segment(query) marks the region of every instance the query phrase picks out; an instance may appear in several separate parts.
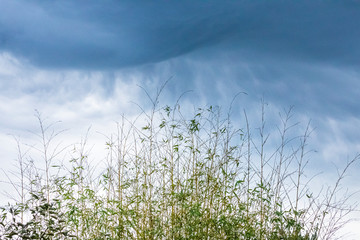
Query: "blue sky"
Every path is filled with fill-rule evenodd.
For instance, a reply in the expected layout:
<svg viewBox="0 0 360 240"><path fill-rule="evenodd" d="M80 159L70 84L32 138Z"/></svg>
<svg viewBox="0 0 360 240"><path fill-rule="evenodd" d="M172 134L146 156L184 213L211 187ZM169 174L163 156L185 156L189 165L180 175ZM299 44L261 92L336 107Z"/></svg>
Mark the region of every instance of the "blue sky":
<svg viewBox="0 0 360 240"><path fill-rule="evenodd" d="M337 1L306 0L302 1L188 1L132 1L128 0L112 1L81 0L77 1L0 0L0 143L0 157L6 166L8 159L14 158L9 133L28 136L26 130L35 128L34 109L38 109L53 120L60 120L73 131L67 135L70 140L83 134L91 124L96 131L107 131L106 124L119 118L120 114L135 114L134 106L130 101L146 104L140 85L153 92L165 81L172 77L162 97L163 103L173 102L185 91L194 90L185 97L185 104L195 103L227 106L238 92L247 92L237 98L234 114L241 114L244 108L255 118L262 96L269 105L270 112L277 112L294 104L297 119L307 122L310 118L315 129L312 139L312 147L318 151L313 157L322 172L332 168L332 162L340 166L360 151L360 69L360 1L355 0ZM358 189L360 164L358 163L350 173L352 189ZM359 229L360 223L353 224Z"/></svg>

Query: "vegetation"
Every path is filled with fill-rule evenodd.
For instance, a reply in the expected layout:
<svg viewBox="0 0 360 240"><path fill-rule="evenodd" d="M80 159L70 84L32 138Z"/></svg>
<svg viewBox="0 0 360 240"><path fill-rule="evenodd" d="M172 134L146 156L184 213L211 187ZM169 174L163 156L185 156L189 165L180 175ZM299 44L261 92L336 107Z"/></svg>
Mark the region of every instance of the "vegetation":
<svg viewBox="0 0 360 240"><path fill-rule="evenodd" d="M250 239L332 239L337 230L345 224L347 214L355 209L348 205L349 195L339 195L340 183L347 169L359 159L359 155L349 162L339 176L333 187L314 194L309 189L309 179L303 174L309 158L307 144L311 130L308 124L301 136L291 135L293 129L300 130L300 125L292 123L292 113L291 109L280 116L279 134L273 138L266 132L265 117L265 104L263 104L260 127L253 130L244 111L244 127L237 129L232 122L230 114L222 114L220 107L196 108L191 119L181 113L179 105L159 107L157 98L151 99L152 110L142 112L134 122L123 117L117 125L115 133L107 138L107 166L100 171L92 167L89 161L89 150L86 138L69 148L62 148L54 142L60 132L56 132L54 124L46 125L41 116L37 114L40 126L39 145L29 147L38 150L43 167L37 166L27 151L23 152L22 146L18 140L18 181L9 180L19 194L17 202L1 208L0 239ZM59 155L65 151L70 152L72 157L68 163L62 164Z"/></svg>

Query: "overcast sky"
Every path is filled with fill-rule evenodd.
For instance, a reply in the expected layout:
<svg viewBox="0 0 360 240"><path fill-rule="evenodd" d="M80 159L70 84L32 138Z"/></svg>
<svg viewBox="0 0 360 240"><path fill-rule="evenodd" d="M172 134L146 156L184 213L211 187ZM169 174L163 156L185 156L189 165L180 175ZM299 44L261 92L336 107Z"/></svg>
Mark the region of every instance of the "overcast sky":
<svg viewBox="0 0 360 240"><path fill-rule="evenodd" d="M249 112L260 106L260 99L264 97L272 113L293 105L299 121L312 120L313 134L311 147L317 151L313 158L326 170L334 163L340 166L360 151L360 0L330 1L311 0L297 1L218 1L162 0L157 1L111 0L102 1L88 0L68 1L0 0L0 162L5 165L16 156L11 149L16 147L8 134L27 136L26 130L35 128L34 108L52 120L61 120L65 127L69 127L73 135L84 134L88 126L92 125L95 131L107 131L105 123L118 120L121 114L137 114L133 102L146 105L144 94L138 84L154 94L162 83L171 78L162 97L163 104L172 103L185 91L194 90L184 97L184 103L213 104L227 107L238 92L247 92L237 98L234 114L240 114L245 107ZM359 190L359 176L360 166L358 162L350 173L352 188ZM360 228L360 223L351 226Z"/></svg>

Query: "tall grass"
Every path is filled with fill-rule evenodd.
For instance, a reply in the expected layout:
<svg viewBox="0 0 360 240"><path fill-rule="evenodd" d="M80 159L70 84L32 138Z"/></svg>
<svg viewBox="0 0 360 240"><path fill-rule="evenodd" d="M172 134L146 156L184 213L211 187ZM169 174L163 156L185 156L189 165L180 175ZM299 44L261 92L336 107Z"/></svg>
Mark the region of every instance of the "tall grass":
<svg viewBox="0 0 360 240"><path fill-rule="evenodd" d="M87 138L69 148L62 148L54 143L54 139L59 137L54 125L45 125L40 115L36 114L40 128L39 138L41 147L37 148L44 164L40 167L26 157L28 148L24 152L18 140L18 166L20 175L18 181L9 179L20 195L16 203L1 208L0 239L308 239L333 239L336 232L345 224L346 216L356 208L348 205L349 195L340 195L340 184L347 170L360 156L356 155L339 174L334 186L321 192L311 193L309 183L310 179L304 173L309 159L307 145L311 130L310 125L306 126L302 135L290 135L292 128L297 130L302 126L292 123L292 108L280 115L281 124L277 127L278 135L273 137L266 132L265 104L262 104L260 128L252 128L245 111L242 120L244 127L238 129L234 127L230 114L223 114L220 107L197 108L190 118L182 113L179 105L160 107L157 98L151 99L152 111L143 111L134 122L122 116L113 134L107 137L105 145L107 149L106 168L99 170L90 165ZM72 155L67 163L61 164L58 158L66 150Z"/></svg>

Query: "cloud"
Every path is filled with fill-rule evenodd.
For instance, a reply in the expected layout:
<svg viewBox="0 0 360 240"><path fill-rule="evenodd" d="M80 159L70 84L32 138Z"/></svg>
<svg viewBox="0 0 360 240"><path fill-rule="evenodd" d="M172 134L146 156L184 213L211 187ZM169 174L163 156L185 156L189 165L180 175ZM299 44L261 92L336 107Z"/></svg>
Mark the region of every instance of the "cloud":
<svg viewBox="0 0 360 240"><path fill-rule="evenodd" d="M155 95L160 85L173 75L162 95L160 104L174 104L180 95L187 90L195 90L182 98L182 109L185 113L190 112L193 108L207 104L220 105L225 113L237 92L247 92L247 95L240 94L235 101L233 108L234 125L244 127L243 109L245 108L251 123L254 136L258 136L258 129L261 113L260 98L264 97L269 104L267 110L267 129L276 139L277 129L273 127L278 123L278 113L290 105L295 105L295 121L299 120L305 125L309 118L313 119L312 126L316 128L310 147L320 151L311 155L312 164L309 168L310 175L323 171L327 172L318 180L314 181L315 187L318 182L329 182L337 176L330 162L334 160L341 167L348 153L350 158L360 146L359 135L356 128L359 124L359 112L356 108L358 73L344 68L318 64L307 64L300 62L270 61L266 59L256 62L229 52L208 51L204 49L166 61L113 71L85 70L59 70L38 68L9 54L0 55L0 120L1 159L14 159L16 155L15 143L9 133L21 136L24 142L35 141L33 135L26 130L38 132L38 124L33 116L35 107L51 122L61 120L60 129L70 129L60 136L64 144L76 143L84 136L88 128L92 126L89 141L95 161L103 161L104 145L106 139L102 134L109 136L115 130L115 121L120 120L122 112L129 118L136 116L142 111L132 101L139 103L146 110L151 105L139 84L148 90L151 96ZM352 173L359 170L357 166L351 171L351 180L357 182L357 175ZM3 169L10 169L11 161L1 161ZM357 190L358 186L350 183L345 186ZM273 142L269 142L269 148L273 147Z"/></svg>
<svg viewBox="0 0 360 240"><path fill-rule="evenodd" d="M156 64L139 67L128 72L138 72L139 79L165 80L170 76L175 76L172 80L174 88L170 90L176 95L180 95L182 91L191 90L207 104L226 105L230 103L235 95L240 92L246 92L248 95L241 98L239 102L245 105L253 101L258 102L262 98L279 106L286 107L294 105L297 110L306 113L312 118L317 117L321 118L330 116L339 119L349 117L360 117L360 112L357 106L360 86L358 80L360 76L359 72L344 67L300 62L292 62L261 59L257 61L252 61L241 55L238 55L225 51L220 54L204 50Z"/></svg>
<svg viewBox="0 0 360 240"><path fill-rule="evenodd" d="M226 48L238 51L250 58L265 54L270 58L284 58L296 61L317 61L354 67L360 56L359 42L360 34L357 30L357 24L360 20L360 3L356 1L339 2L335 1L304 1L300 2L286 1L263 2L243 1L208 1L204 2L182 1L160 1L151 3L144 1L108 1L99 3L98 1L45 1L1 0L2 13L0 17L0 40L1 51L9 52L27 60L36 65L47 68L117 69L125 67L158 62L211 46L217 46L221 49Z"/></svg>
<svg viewBox="0 0 360 240"><path fill-rule="evenodd" d="M98 132L111 133L114 122L120 118L122 113L129 117L137 115L141 110L132 101L148 109L151 105L140 85L154 97L162 83L171 78L161 96L160 105L175 103L181 94L189 90L181 100L182 110L190 112L194 106L221 105L224 113L236 94L243 91L236 99L232 111L238 125L243 124L243 108L247 109L250 122L258 123L261 97L268 103L269 130L274 132L277 114L291 105L295 106L296 119L305 124L311 118L314 129L311 146L317 150L313 171L328 170L333 160L340 165L345 158L358 151L360 144L358 127L360 115L359 103L360 73L357 67L360 56L360 32L357 25L360 20L360 1L354 1L225 1L165 1L150 2L146 1L84 0L76 1L0 0L0 125L1 159L12 159L17 154L10 151L14 146L8 133L32 138L27 130L36 131L37 123L33 116L36 108L51 121L63 121L61 127L70 129L63 138L67 141L78 141L91 124L94 133L92 138L103 151ZM352 171L358 171L357 165ZM326 181L330 176L323 176Z"/></svg>

